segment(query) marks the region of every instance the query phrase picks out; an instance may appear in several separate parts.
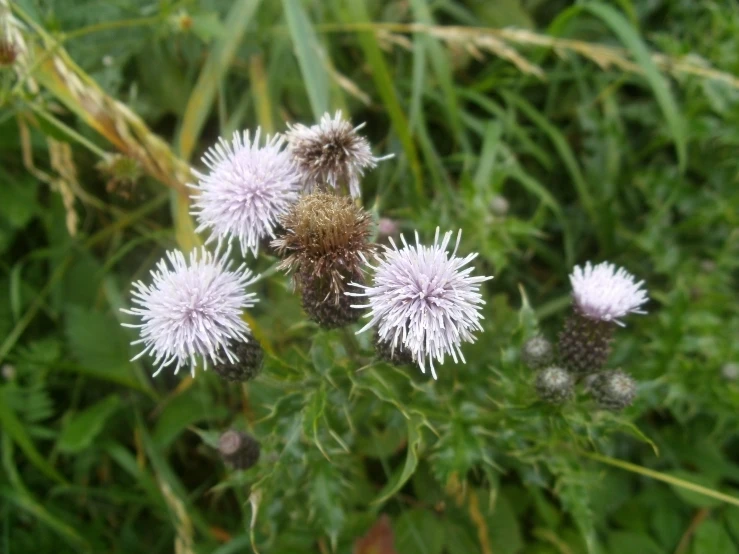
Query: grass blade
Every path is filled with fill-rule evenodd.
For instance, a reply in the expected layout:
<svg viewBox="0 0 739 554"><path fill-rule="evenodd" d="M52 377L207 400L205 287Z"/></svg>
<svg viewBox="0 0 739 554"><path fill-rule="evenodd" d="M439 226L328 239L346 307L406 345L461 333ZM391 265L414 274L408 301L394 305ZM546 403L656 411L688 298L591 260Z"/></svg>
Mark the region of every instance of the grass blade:
<svg viewBox="0 0 739 554"><path fill-rule="evenodd" d="M313 114L317 121L323 114L329 111L329 75L322 60L325 55L315 32L305 11L298 0L283 0L283 6L295 52L308 95Z"/></svg>
<svg viewBox="0 0 739 554"><path fill-rule="evenodd" d="M239 0L233 4L226 17L226 28L224 34L215 44L208 57L189 98L179 134L178 143L179 152L184 160L188 160L192 154L198 138L212 107L218 89L218 85L228 70L237 48L249 23L261 0Z"/></svg>
<svg viewBox="0 0 739 554"><path fill-rule="evenodd" d="M585 4L583 8L599 18L614 32L629 51L642 69L649 84L662 111L674 141L680 170L685 171L687 159L687 141L684 121L677 106L674 98L670 90L668 82L660 72L653 60L649 51L637 32L625 17L613 7L597 2Z"/></svg>
<svg viewBox="0 0 739 554"><path fill-rule="evenodd" d="M359 41L372 72L372 76L374 80L381 98L399 138L414 177L414 190L416 199L420 201L424 198L424 190L422 172L415 144L411 134L408 122L399 101L390 72L385 61L374 32L370 29L365 31L357 31ZM368 22L369 18L364 0L358 0L347 3L355 22Z"/></svg>

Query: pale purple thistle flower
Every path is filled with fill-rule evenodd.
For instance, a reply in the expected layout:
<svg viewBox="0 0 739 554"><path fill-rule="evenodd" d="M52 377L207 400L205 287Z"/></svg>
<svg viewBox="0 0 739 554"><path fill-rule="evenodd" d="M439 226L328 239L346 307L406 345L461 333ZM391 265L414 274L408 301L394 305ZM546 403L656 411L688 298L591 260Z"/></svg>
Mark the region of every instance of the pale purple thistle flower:
<svg viewBox="0 0 739 554"><path fill-rule="evenodd" d="M198 180L198 185L189 185L200 192L193 199L193 213L199 224L196 233L210 228L213 232L208 241L238 238L243 255L248 249L257 256L260 240L268 236L274 238L274 230L280 218L298 198L300 190L300 176L290 154L283 149L284 136L266 137L265 145L260 147L260 131L259 127L251 141L249 131L235 132L230 142L222 138L206 152L202 159L211 172L205 174L192 170Z"/></svg>
<svg viewBox="0 0 739 554"><path fill-rule="evenodd" d="M312 192L315 188L328 185L335 189L342 184L348 185L351 196L356 198L361 197L360 180L366 168L375 168L379 161L392 158L393 154L378 158L373 156L370 145L366 138L356 133L365 126L365 122L355 127L342 117L342 113L339 109L333 117L327 113L322 116L319 123L310 127L300 124L288 125L286 136L288 143L288 148L302 175L303 184L307 192Z"/></svg>
<svg viewBox="0 0 739 554"><path fill-rule="evenodd" d="M355 308L371 308L370 321L359 333L377 324L379 341L390 343L393 350L401 345L408 351L424 373L427 357L433 378L437 378L433 359L443 364L445 355L451 355L456 363L458 357L465 362L460 346L462 342L475 342L473 331L482 331L480 307L485 303L479 291L481 283L493 277L470 277L474 267L461 269L477 257L476 252L463 258L455 256L462 235L459 230L454 251L449 255L447 248L453 232L446 232L440 245L437 227L433 245L428 247L421 244L416 232L416 244L410 247L401 234L403 248L399 249L391 237L392 248L385 245L382 255L377 255L378 266L369 265L375 272L373 286L351 283L365 290L361 293L345 293L354 296L368 297L368 305L354 305Z"/></svg>
<svg viewBox="0 0 739 554"><path fill-rule="evenodd" d="M640 307L648 301L647 291L642 288L644 281L635 282L635 277L622 268L618 268L612 263L604 262L594 266L588 261L583 268L576 266L569 278L572 285L574 302L577 309L582 315L590 319L615 323L623 327L623 323L618 320L630 313L644 314Z"/></svg>
<svg viewBox="0 0 739 554"><path fill-rule="evenodd" d="M181 251L168 251L151 272L153 283L150 287L140 281L133 283L132 302L138 306L122 312L141 318L141 323L122 326L140 329L140 338L130 344L143 344L144 348L131 362L147 354L154 358L155 376L171 363L176 362L175 371L176 375L181 366L189 364L194 377L197 358L202 358L206 370L209 359L213 364L222 362L224 354L231 364L238 361L231 348L231 342L246 342L250 333L249 325L241 319L243 309L252 307L257 301L254 293L246 293L244 289L257 279L243 264L233 271L229 260L230 248L220 257L220 246L213 255L204 248L192 250L188 261Z"/></svg>

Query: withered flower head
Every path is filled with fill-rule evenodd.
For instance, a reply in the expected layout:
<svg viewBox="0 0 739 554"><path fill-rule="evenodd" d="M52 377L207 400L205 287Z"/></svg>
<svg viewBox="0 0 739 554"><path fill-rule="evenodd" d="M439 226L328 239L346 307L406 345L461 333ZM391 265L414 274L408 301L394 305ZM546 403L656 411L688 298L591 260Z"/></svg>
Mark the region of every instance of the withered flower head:
<svg viewBox="0 0 739 554"><path fill-rule="evenodd" d="M341 111L337 111L333 117L327 113L323 115L319 123L310 127L301 124L289 125L286 135L290 152L302 176L302 180L306 190L310 192L321 186L329 186L335 189L341 185L347 185L352 197L361 197L360 179L366 169L374 168L378 162L393 156L377 157L373 156L369 142L357 132L363 127L364 123L354 127L351 122L343 118Z"/></svg>
<svg viewBox="0 0 739 554"><path fill-rule="evenodd" d="M345 284L351 281L363 280L361 267L363 263L362 256L374 253L374 245L369 243L372 220L371 215L348 198L326 193L317 192L302 197L281 220L285 232L271 244L284 259L279 268L293 274L295 281L302 293L304 308L313 319L328 327L345 325L356 319L356 314L352 313L344 296ZM346 317L334 313L338 308ZM330 317L325 314L331 312Z"/></svg>

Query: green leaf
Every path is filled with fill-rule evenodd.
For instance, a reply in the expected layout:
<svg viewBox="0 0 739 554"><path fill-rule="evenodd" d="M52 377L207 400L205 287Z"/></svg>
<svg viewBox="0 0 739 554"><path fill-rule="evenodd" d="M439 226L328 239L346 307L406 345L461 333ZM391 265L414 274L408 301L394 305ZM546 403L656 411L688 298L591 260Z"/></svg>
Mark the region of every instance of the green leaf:
<svg viewBox="0 0 739 554"><path fill-rule="evenodd" d="M187 427L201 421L210 421L224 418L229 414L225 406L215 405L204 389L196 387L191 387L175 397L166 405L157 422L152 438L158 448L165 448L172 444Z"/></svg>
<svg viewBox="0 0 739 554"><path fill-rule="evenodd" d="M414 473L419 461L419 453L422 443L422 438L421 429L422 423L417 416L411 416L408 420L407 424L408 430L408 435L406 459L402 470L397 477L386 485L376 499L371 502L375 504L383 503L401 489Z"/></svg>
<svg viewBox="0 0 739 554"><path fill-rule="evenodd" d="M674 141L680 170L684 172L687 162L687 146L686 127L677 105L670 90L668 81L659 71L641 37L625 17L613 7L599 2L591 2L583 5L582 9L590 12L604 21L619 38L631 53L641 68L653 92L666 120Z"/></svg>
<svg viewBox="0 0 739 554"><path fill-rule="evenodd" d="M126 331L111 315L104 313L71 306L68 311L66 321L66 334L70 350L80 363L86 367L108 371L112 373L128 373L130 365L129 345L126 336Z"/></svg>
<svg viewBox="0 0 739 554"><path fill-rule="evenodd" d="M692 554L707 554L711 553L732 554L737 554L738 550L731 537L724 525L713 519L706 519L696 529L691 550Z"/></svg>
<svg viewBox="0 0 739 554"><path fill-rule="evenodd" d="M664 551L650 538L642 534L625 531L618 531L609 534L607 539L608 545L608 550L610 554L622 554L625 552L644 554L664 554Z"/></svg>
<svg viewBox="0 0 739 554"><path fill-rule="evenodd" d="M282 4L298 62L314 116L317 121L325 113L329 111L329 76L325 65L322 61L325 55L309 19L299 0L283 0Z"/></svg>
<svg viewBox="0 0 739 554"><path fill-rule="evenodd" d="M445 544L445 528L440 520L432 511L418 508L405 511L393 522L393 528L395 532L395 545L398 552L406 554L440 554Z"/></svg>
<svg viewBox="0 0 739 554"><path fill-rule="evenodd" d="M61 432L58 444L60 451L70 453L76 453L88 448L93 441L102 430L106 422L115 412L121 404L118 396L112 395L82 411L77 413L68 420Z"/></svg>

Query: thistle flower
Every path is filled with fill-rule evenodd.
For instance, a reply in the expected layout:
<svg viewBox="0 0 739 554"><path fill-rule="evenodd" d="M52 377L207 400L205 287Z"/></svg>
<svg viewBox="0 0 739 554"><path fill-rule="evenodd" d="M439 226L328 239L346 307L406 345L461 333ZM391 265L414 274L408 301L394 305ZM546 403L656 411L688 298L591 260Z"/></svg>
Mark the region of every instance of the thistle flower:
<svg viewBox="0 0 739 554"><path fill-rule="evenodd" d="M267 237L274 238L274 230L280 218L298 198L300 177L290 155L283 148L284 138L277 136L265 139L265 146L260 146L261 131L258 127L252 141L249 130L241 134L235 132L230 142L220 138L217 144L206 152L202 159L210 171L206 175L192 170L198 181L197 185L188 185L200 193L193 197L193 213L199 224L196 233L211 228L212 234L209 240L238 238L243 253L250 249L257 256L260 239Z"/></svg>
<svg viewBox="0 0 739 554"><path fill-rule="evenodd" d="M234 362L226 360L213 366L213 371L226 381L235 382L245 382L254 379L259 373L263 364L264 352L261 345L253 338L247 342L238 342L233 349L234 353L238 360Z"/></svg>
<svg viewBox="0 0 739 554"><path fill-rule="evenodd" d="M224 462L235 469L244 470L251 468L256 464L260 456L260 443L249 434L233 430L229 430L220 436L218 449Z"/></svg>
<svg viewBox="0 0 739 554"><path fill-rule="evenodd" d="M623 269L606 262L593 266L588 262L583 269L577 265L570 276L573 292L574 311L565 323L564 328L559 337L559 352L562 362L569 370L581 374L595 373L602 368L610 355L612 338L615 330L614 324L624 326L620 319L630 313L646 313L639 308L648 300L646 291L642 289L643 281L635 282L635 278Z"/></svg>
<svg viewBox="0 0 739 554"><path fill-rule="evenodd" d="M537 369L545 366L553 361L554 353L552 343L542 336L538 335L527 340L522 347L521 352L521 358L525 365L531 369Z"/></svg>
<svg viewBox="0 0 739 554"><path fill-rule="evenodd" d="M218 248L213 255L204 248L192 250L188 260L180 251L169 251L151 272L154 282L150 287L139 281L133 284L132 300L137 306L122 312L141 318L141 323L123 325L139 329L141 338L130 344L143 344L144 348L132 361L148 354L154 358L155 376L165 367L176 362L175 375L183 365L190 365L193 377L198 358L202 359L206 370L209 359L214 364L227 360L232 363L238 362L230 341L248 341L249 327L241 318L243 308L251 308L256 302L255 293L246 293L245 288L256 280L243 264L232 272L228 259L230 247L221 258Z"/></svg>
<svg viewBox="0 0 739 554"><path fill-rule="evenodd" d="M365 124L363 123L355 127L348 121L342 118L342 111L337 111L333 118L326 112L317 125L307 127L301 124L289 125L286 135L289 149L302 175L303 185L309 192L320 186L329 185L334 189L341 184L347 184L352 197L360 197L361 193L359 180L366 168L374 168L378 162L392 157L393 155L377 158L373 156L368 140L357 133Z"/></svg>
<svg viewBox="0 0 739 554"><path fill-rule="evenodd" d="M302 197L281 220L286 232L272 243L278 254L284 258L279 268L293 274L295 282L302 294L303 307L310 318L327 328L343 326L356 320L360 314L350 308L351 302L344 296L345 284L352 280L362 280L362 255L374 253L374 246L369 243L372 221L371 215L353 202L350 198L317 192Z"/></svg>
<svg viewBox="0 0 739 554"><path fill-rule="evenodd" d="M618 268L613 264L606 262L593 266L588 261L583 269L576 265L570 278L573 290L573 297L576 308L583 316L596 321L614 322L619 325L624 326L619 319L630 313L646 313L639 308L648 300L646 291L641 288L645 281L635 282L635 277L622 268Z"/></svg>
<svg viewBox="0 0 739 554"><path fill-rule="evenodd" d="M385 246L382 255L377 255L378 266L370 266L375 272L373 286L352 283L364 291L346 295L368 297L368 304L352 306L358 308L370 308L370 321L359 333L377 324L379 340L407 349L424 374L427 358L434 379L438 378L433 365L434 359L443 364L445 355L451 355L456 363L458 357L465 362L460 346L464 342L475 342L473 331L482 331L480 307L485 303L479 291L480 284L493 277L471 277L472 267L465 268L478 254L471 254L464 258L455 256L462 236L459 231L454 251L450 255L447 250L452 232L447 232L439 244L439 231L437 227L433 245L428 247L421 244L416 232L416 246L409 246L401 234L403 248L399 250L391 237L392 248Z"/></svg>
<svg viewBox="0 0 739 554"><path fill-rule="evenodd" d="M539 371L536 376L535 385L536 390L541 399L547 402L557 404L563 403L573 397L574 393L574 378L569 372L562 368L555 366L551 366Z"/></svg>
<svg viewBox="0 0 739 554"><path fill-rule="evenodd" d="M589 383L588 389L591 393L598 404L602 407L609 410L616 411L623 409L631 405L636 395L636 381L628 374L619 369L619 370L606 371L596 374Z"/></svg>

